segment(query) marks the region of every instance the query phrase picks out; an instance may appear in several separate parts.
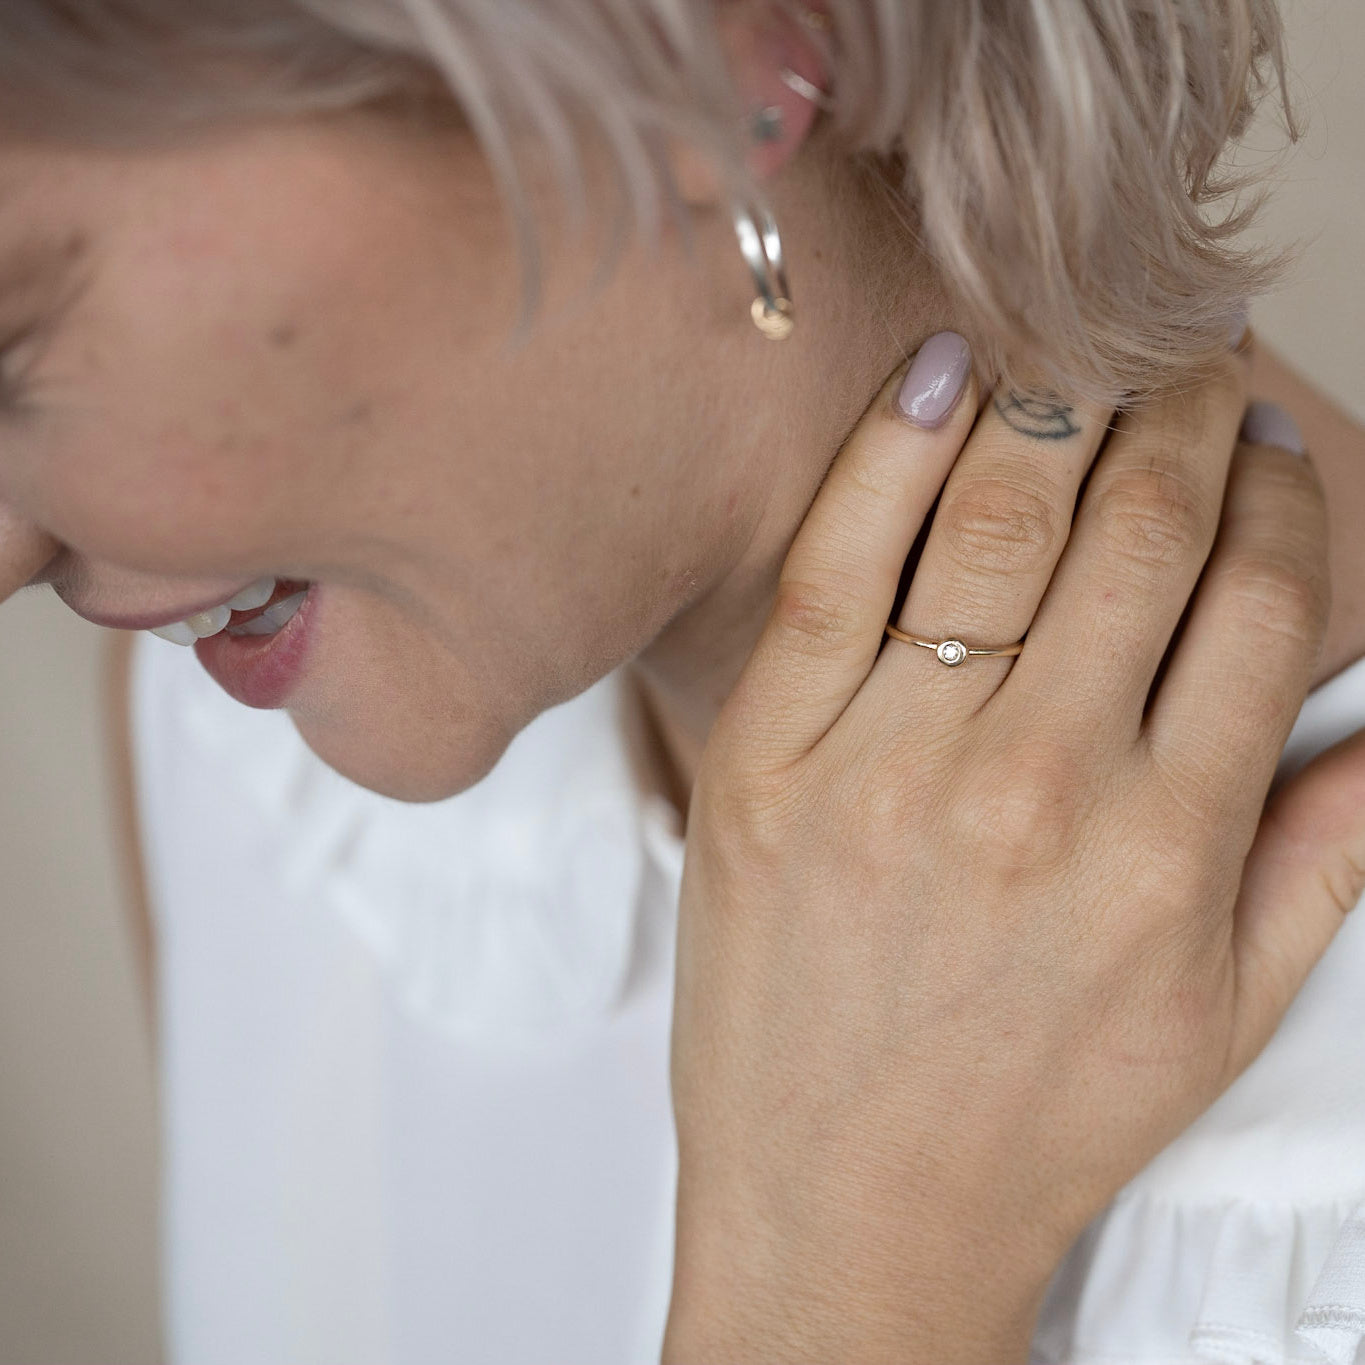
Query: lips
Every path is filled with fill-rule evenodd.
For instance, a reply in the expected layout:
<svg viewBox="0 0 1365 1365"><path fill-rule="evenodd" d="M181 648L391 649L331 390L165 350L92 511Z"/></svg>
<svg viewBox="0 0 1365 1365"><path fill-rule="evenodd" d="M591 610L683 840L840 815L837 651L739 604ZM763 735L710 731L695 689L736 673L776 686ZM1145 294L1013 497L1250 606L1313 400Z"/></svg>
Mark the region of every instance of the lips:
<svg viewBox="0 0 1365 1365"><path fill-rule="evenodd" d="M277 633L265 635L233 635L224 631L200 640L193 648L200 663L219 686L241 704L256 709L270 710L282 708L301 680L316 629L314 618L318 610L320 593L317 584L308 587L301 606Z"/></svg>

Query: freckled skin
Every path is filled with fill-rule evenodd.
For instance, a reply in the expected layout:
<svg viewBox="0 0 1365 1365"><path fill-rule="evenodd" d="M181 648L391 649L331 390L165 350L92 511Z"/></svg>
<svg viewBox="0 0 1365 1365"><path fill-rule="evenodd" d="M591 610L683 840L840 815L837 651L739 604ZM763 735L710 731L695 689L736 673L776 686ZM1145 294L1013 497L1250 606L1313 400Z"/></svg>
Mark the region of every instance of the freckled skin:
<svg viewBox="0 0 1365 1365"><path fill-rule="evenodd" d="M535 184L550 258L544 306L529 341L510 345L521 277L499 198L476 147L462 132L393 125L371 113L227 129L172 148L115 151L0 143L0 261L17 229L85 237L84 285L32 363L27 413L0 424L0 499L68 546L56 589L73 604L97 611L149 610L231 592L264 573L320 581L325 594L310 671L288 707L302 735L324 760L360 783L406 800L437 800L477 781L527 722L635 656L686 725L705 727L761 627L781 559L838 443L904 349L932 328L927 276L908 274L894 289L862 267L865 249L885 259L883 212L840 180L842 162L811 149L774 184L798 302L798 333L778 348L748 322L751 286L724 210L699 206L691 257L671 234L656 254L632 247L604 289L588 293L596 243L571 243Z"/></svg>

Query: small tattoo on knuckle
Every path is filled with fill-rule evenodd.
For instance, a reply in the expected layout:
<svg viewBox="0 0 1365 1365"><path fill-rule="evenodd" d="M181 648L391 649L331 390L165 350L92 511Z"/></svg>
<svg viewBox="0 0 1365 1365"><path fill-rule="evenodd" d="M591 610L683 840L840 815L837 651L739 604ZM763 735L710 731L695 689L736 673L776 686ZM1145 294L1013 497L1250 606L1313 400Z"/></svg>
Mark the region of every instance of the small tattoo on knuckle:
<svg viewBox="0 0 1365 1365"><path fill-rule="evenodd" d="M1078 434L1081 428L1070 405L1057 401L1022 398L1012 392L1006 398L998 395L994 398L995 409L1002 419L1015 431L1038 440L1064 440Z"/></svg>

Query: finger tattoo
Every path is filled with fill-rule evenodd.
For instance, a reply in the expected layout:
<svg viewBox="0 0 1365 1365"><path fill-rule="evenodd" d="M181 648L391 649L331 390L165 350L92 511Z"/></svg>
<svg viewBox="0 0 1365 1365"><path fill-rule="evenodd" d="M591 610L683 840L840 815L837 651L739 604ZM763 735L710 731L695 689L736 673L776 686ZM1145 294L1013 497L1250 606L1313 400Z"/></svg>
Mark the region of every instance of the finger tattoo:
<svg viewBox="0 0 1365 1365"><path fill-rule="evenodd" d="M1073 408L1067 404L1048 400L1026 399L1012 393L1006 399L996 395L994 402L996 410L1005 422L1017 432L1041 440L1062 440L1078 434L1081 428L1075 419Z"/></svg>

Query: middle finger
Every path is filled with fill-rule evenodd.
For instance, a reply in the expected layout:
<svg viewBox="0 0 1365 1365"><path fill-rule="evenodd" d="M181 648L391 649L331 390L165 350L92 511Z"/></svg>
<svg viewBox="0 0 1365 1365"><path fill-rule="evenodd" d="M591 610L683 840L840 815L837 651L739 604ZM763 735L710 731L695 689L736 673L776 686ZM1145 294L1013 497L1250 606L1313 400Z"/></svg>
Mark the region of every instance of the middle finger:
<svg viewBox="0 0 1365 1365"><path fill-rule="evenodd" d="M1072 715L1081 723L1137 737L1151 684L1185 610L1215 538L1229 468L1246 402L1248 368L1242 355L1229 355L1210 379L1190 389L1166 394L1135 413L1125 414L1091 474L1074 529L1032 625L1026 649L1003 689L1031 699L1056 696L1065 687L1072 697Z"/></svg>

